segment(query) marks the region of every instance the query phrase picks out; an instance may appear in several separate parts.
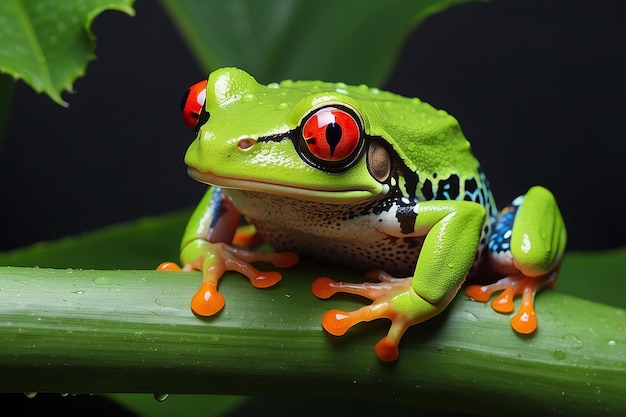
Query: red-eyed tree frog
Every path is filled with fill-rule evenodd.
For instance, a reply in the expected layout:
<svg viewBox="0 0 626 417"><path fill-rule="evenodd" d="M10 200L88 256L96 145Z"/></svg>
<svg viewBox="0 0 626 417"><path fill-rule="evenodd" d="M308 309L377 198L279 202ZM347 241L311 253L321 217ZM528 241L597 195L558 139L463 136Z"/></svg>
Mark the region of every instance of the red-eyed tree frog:
<svg viewBox="0 0 626 417"><path fill-rule="evenodd" d="M288 81L261 86L252 76L237 68L222 68L189 89L183 101L183 119L197 133L185 156L189 176L211 186L190 220L182 241L180 257L184 270L201 270L204 278L200 288L191 301L191 309L199 316L213 316L225 306L224 298L217 290L219 278L229 269L244 274L256 288L270 287L282 279L278 271L261 272L251 265L255 262L268 262L281 269L298 263L298 255L366 271L370 281L361 284L335 281L322 276L312 283L312 293L323 300L341 291L369 298L373 303L351 312L330 310L321 318L324 329L333 335L343 335L355 324L381 318L391 320L390 331L374 347L381 361L395 361L399 356L398 345L405 330L444 311L468 277L486 263L501 278L492 284L467 286L465 293L474 300L489 301L493 292L502 291L492 304L495 310L510 314L514 309L513 297L522 294L521 308L510 321L515 332L530 334L538 327L533 304L537 290L555 283L566 243L566 227L552 192L536 185L498 213L489 184L455 118L415 98L408 98L374 88L316 81ZM236 246L236 233L242 216L255 226L257 234L279 252L258 252ZM161 269L176 268L168 262Z"/></svg>

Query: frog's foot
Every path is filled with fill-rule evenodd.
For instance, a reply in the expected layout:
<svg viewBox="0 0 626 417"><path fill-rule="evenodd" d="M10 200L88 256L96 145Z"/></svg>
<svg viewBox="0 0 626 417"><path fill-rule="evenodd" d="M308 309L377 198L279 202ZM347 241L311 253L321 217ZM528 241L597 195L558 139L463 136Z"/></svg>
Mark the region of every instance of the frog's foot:
<svg viewBox="0 0 626 417"><path fill-rule="evenodd" d="M530 277L522 275L513 275L505 277L492 284L484 285L470 285L465 290L465 294L474 300L482 302L487 302L495 292L502 291L491 303L492 308L497 312L505 314L510 314L515 310L514 299L517 295L522 295L521 305L518 311L510 322L513 329L520 334L531 334L537 329L537 320L534 305L534 299L537 292L545 286L552 287L555 283L559 271L553 271L548 274L536 277Z"/></svg>
<svg viewBox="0 0 626 417"><path fill-rule="evenodd" d="M324 300L339 292L359 295L372 300L371 304L351 312L347 312L334 309L325 313L322 319L322 325L327 332L335 336L342 336L353 326L359 323L371 321L380 318L386 318L392 321L389 333L376 344L375 351L380 360L387 362L395 361L399 356L398 344L405 331L411 326L429 319L441 311L445 307L434 305L426 301L415 292L412 287L412 278L395 278L382 271L372 271L366 275L381 282L366 282L361 284L345 282L337 282L325 277L321 277L314 281L311 288L314 295Z"/></svg>
<svg viewBox="0 0 626 417"><path fill-rule="evenodd" d="M236 271L247 277L252 285L257 288L266 288L274 285L283 278L278 271L260 271L251 265L255 262L268 262L279 268L291 267L297 263L299 255L289 252L278 253L268 252L257 252L234 247L223 243L213 243L204 241L200 244L204 250L200 251L201 255L186 263L182 269L186 271L197 270L203 271L203 282L191 301L191 307L193 312L201 316L212 316L221 310L225 304L224 297L217 289L219 280L226 271ZM172 269L166 264L165 268L160 266L161 270Z"/></svg>

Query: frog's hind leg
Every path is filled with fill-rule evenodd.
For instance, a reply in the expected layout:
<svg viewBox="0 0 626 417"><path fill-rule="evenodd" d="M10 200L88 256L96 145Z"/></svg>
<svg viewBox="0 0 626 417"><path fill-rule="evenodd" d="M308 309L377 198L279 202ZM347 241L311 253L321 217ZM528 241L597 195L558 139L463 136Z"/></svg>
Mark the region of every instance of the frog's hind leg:
<svg viewBox="0 0 626 417"><path fill-rule="evenodd" d="M522 299L520 309L511 320L511 326L517 332L523 334L533 333L537 327L537 321L534 305L534 299L537 292L545 287L551 287L555 285L566 241L566 231L560 212L552 194L543 187L532 187L525 196L518 197L511 205L502 210L488 244L488 261L495 270L506 276L493 284L468 286L464 293L476 301L487 302L495 292L502 291L491 303L494 310L507 315L515 310L514 297L521 295Z"/></svg>

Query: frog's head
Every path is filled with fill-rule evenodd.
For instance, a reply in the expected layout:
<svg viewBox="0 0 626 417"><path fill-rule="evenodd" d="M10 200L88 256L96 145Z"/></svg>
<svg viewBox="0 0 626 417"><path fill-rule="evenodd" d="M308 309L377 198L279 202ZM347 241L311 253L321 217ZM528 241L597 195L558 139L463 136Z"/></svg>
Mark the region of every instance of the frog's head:
<svg viewBox="0 0 626 417"><path fill-rule="evenodd" d="M244 71L233 68L224 68L211 73L206 83L198 84L190 90L183 112L186 123L197 131L197 137L188 149L185 158L189 174L198 181L226 188L262 192L326 203L340 203L365 201L384 194L389 188L394 164L402 164L405 169L416 170L411 149L399 141L390 139L395 131L396 137L408 131L395 123L388 123L399 96L362 86L357 87L313 81L285 81L279 84L262 85ZM428 124L432 125L434 119L430 118Z"/></svg>

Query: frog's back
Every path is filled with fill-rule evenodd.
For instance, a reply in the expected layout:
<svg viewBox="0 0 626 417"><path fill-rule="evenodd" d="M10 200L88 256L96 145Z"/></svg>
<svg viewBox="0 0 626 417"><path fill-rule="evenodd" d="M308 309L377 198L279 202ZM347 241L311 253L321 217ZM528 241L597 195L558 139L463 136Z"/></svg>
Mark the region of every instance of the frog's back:
<svg viewBox="0 0 626 417"><path fill-rule="evenodd" d="M398 175L403 177L406 189L404 195L409 195L414 202L433 200L464 200L477 202L486 209L487 216L490 221L496 217L497 209L487 179L472 151L470 143L465 137L456 118L444 111L437 109L418 98L408 98L391 92L365 86L351 86L340 83L327 83L316 81L287 82L291 86L308 90L315 89L341 92L355 98L358 103L367 103L367 111L360 110L364 119L365 129L370 136L384 138L392 146L397 158L397 166L402 167Z"/></svg>
<svg viewBox="0 0 626 417"><path fill-rule="evenodd" d="M341 83L329 83L317 81L285 81L280 85L289 88L332 93L338 92L354 98L357 103L368 103L359 108L367 133L371 136L384 138L390 143L400 159L406 164L408 169L423 175L445 177L452 173L456 173L461 177L475 176L479 170L479 164L472 153L470 144L465 137L456 118L444 111L437 109L418 98L408 98L391 92L369 87L364 85L352 86Z"/></svg>

